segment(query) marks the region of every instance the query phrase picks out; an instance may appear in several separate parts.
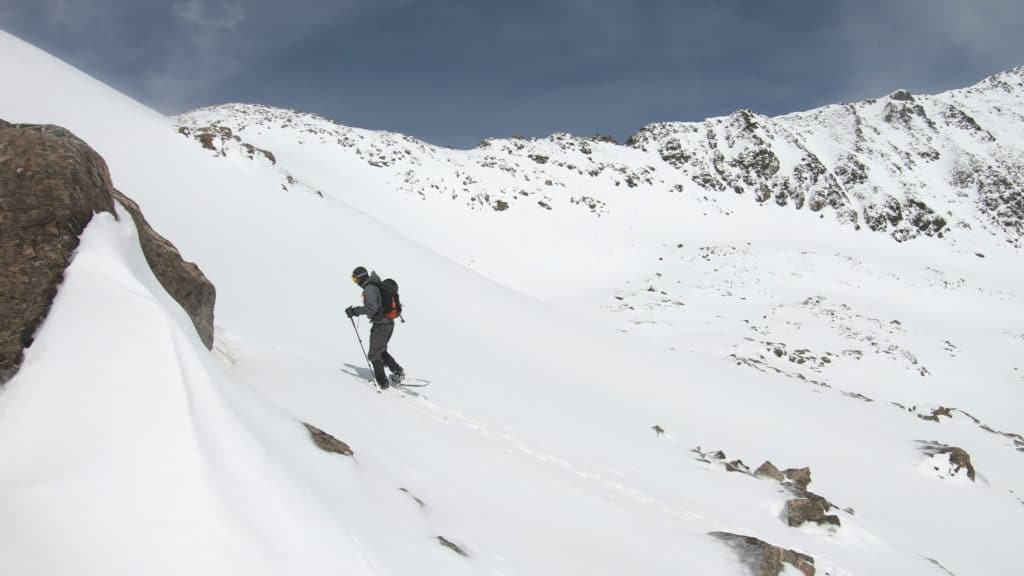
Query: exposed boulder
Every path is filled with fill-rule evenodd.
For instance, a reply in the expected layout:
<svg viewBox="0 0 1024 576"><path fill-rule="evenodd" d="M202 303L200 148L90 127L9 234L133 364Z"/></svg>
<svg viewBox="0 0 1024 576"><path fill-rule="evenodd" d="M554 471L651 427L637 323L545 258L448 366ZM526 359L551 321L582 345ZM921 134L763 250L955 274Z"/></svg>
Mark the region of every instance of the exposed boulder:
<svg viewBox="0 0 1024 576"><path fill-rule="evenodd" d="M136 221L144 254L158 279L166 289L189 313L205 345L210 348L213 342L213 310L216 291L195 265L184 261L172 245L149 227L136 204L115 190L105 161L84 142L64 128L46 125L14 125L0 121L0 235L4 240L0 248L0 307L4 312L0 317L0 384L14 375L21 363L24 349L32 344L35 333L47 314L83 231L95 212L107 212L116 215L114 208L115 199L123 204Z"/></svg>
<svg viewBox="0 0 1024 576"><path fill-rule="evenodd" d="M790 549L783 549L753 537L722 532L711 532L710 535L728 544L737 554L740 559L751 571L756 576L777 576L782 572L784 563L790 564L806 576L814 576L816 571L813 557Z"/></svg>
<svg viewBox="0 0 1024 576"><path fill-rule="evenodd" d="M809 494L809 498L799 498L791 499L786 502L785 515L788 525L792 527L797 527L807 522L812 522L822 525L832 525L837 526L841 525L840 519L835 515L826 514L831 506L828 501L817 495Z"/></svg>
<svg viewBox="0 0 1024 576"><path fill-rule="evenodd" d="M783 471L783 475L795 485L799 490L806 490L811 480L811 472L809 467L806 467L798 469L787 469Z"/></svg>
<svg viewBox="0 0 1024 576"><path fill-rule="evenodd" d="M765 461L754 473L755 476L760 477L766 477L774 479L779 482L784 482L784 475L769 461Z"/></svg>
<svg viewBox="0 0 1024 576"><path fill-rule="evenodd" d="M24 349L32 344L36 331L48 312L72 255L79 243L79 236L96 212L113 212L112 183L104 162L94 151L63 128L52 126L19 126L5 123L0 126L0 238L0 267L4 272L0 279L0 383L8 380L21 364Z"/></svg>

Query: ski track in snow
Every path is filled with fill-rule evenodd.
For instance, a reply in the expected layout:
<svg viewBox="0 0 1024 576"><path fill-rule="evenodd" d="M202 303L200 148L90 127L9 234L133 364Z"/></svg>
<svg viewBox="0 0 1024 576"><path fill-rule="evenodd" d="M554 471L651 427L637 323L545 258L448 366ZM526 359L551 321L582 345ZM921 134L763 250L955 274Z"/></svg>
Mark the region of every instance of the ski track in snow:
<svg viewBox="0 0 1024 576"><path fill-rule="evenodd" d="M420 413L429 413L441 422L448 423L454 422L478 434L503 444L510 445L516 450L546 464L552 464L608 492L612 495L628 499L638 504L652 508L671 518L686 518L704 521L709 521L706 517L684 507L673 506L626 484L580 466L555 455L533 448L512 434L494 431L482 422L452 409L442 407L422 395L408 404L415 408L426 408Z"/></svg>

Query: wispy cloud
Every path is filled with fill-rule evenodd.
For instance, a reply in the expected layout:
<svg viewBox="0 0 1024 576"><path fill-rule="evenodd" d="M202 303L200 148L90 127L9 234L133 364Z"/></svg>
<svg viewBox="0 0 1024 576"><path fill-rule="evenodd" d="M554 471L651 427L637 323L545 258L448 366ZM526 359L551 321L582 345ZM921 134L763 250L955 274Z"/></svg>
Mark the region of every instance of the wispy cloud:
<svg viewBox="0 0 1024 576"><path fill-rule="evenodd" d="M9 19L13 32L28 37L45 48L162 111L173 112L197 103L214 91L219 84L229 82L254 62L303 39L326 25L334 24L367 6L392 5L398 0L292 0L285 2L278 0L120 0L15 0Z"/></svg>
<svg viewBox="0 0 1024 576"><path fill-rule="evenodd" d="M189 100L189 93L236 73L244 64L248 55L245 43L247 37L243 28L247 23L248 12L241 2L209 2L205 0L187 0L170 5L173 29L164 41L165 55L156 66L145 74L144 88L148 101L158 108L173 111ZM259 20L253 22L253 28L260 28Z"/></svg>
<svg viewBox="0 0 1024 576"><path fill-rule="evenodd" d="M1024 63L1024 13L1017 0L791 0L784 2L673 0L526 0L511 3L461 0L0 0L1 26L138 99L166 113L237 98L322 112L354 124L411 132L427 139L472 144L492 134L544 134L556 130L625 134L652 120L696 120L746 107L773 114L881 95L900 87L923 93L965 85L997 71Z"/></svg>
<svg viewBox="0 0 1024 576"><path fill-rule="evenodd" d="M1018 0L905 0L898 2L867 0L862 2L837 4L836 33L846 47L838 65L842 67L845 91L858 97L879 95L898 87L906 87L920 91L933 91L956 87L1000 70L1024 63L1024 37L1020 32L1024 23L1024 14Z"/></svg>

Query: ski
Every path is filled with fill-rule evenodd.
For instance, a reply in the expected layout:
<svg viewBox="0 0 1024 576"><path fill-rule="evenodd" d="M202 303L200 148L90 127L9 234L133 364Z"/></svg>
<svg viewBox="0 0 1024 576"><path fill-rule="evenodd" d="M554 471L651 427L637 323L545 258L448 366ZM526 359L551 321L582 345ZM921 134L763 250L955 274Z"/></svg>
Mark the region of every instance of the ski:
<svg viewBox="0 0 1024 576"><path fill-rule="evenodd" d="M398 383L391 382L391 385L395 387L402 387L411 388L426 387L432 382L429 380L418 378L405 377Z"/></svg>

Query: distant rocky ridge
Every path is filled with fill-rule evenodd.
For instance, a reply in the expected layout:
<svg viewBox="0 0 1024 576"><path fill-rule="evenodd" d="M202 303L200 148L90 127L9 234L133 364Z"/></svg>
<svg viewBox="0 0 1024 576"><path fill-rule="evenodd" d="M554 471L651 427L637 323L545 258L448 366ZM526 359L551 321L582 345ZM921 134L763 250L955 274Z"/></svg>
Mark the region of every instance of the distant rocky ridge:
<svg viewBox="0 0 1024 576"><path fill-rule="evenodd" d="M114 188L105 162L93 149L64 128L45 125L13 125L0 120L0 235L3 239L0 249L0 310L0 384L11 378L22 362L23 352L33 341L36 331L47 315L81 235L95 212L107 212L115 215L115 200L133 216L145 256L159 281L190 315L205 345L212 347L215 290L196 265L183 260L175 247L150 227L136 204Z"/></svg>
<svg viewBox="0 0 1024 576"><path fill-rule="evenodd" d="M253 159L254 151L273 160L275 151L261 149L270 134L288 133L298 144L333 147L338 154L352 156L381 171L382 179L414 196L446 198L479 209L587 210L599 216L609 213L608 199L636 187L713 197L717 194L740 194L759 204L829 216L846 226L883 233L900 242L924 236L954 238L975 232L994 235L1019 248L1024 232L1024 73L1024 66L989 78L972 87L932 96L917 96L901 89L885 97L772 118L747 110L697 123L670 122L647 125L621 145L606 137L580 137L559 133L543 139L490 138L471 150L455 150L433 146L408 136L346 127L321 116L255 105L230 104L195 110L177 117L181 130L222 156L236 151ZM302 183L301 174L286 172L288 166L280 166L287 187ZM215 138L215 134L231 134L231 139Z"/></svg>

